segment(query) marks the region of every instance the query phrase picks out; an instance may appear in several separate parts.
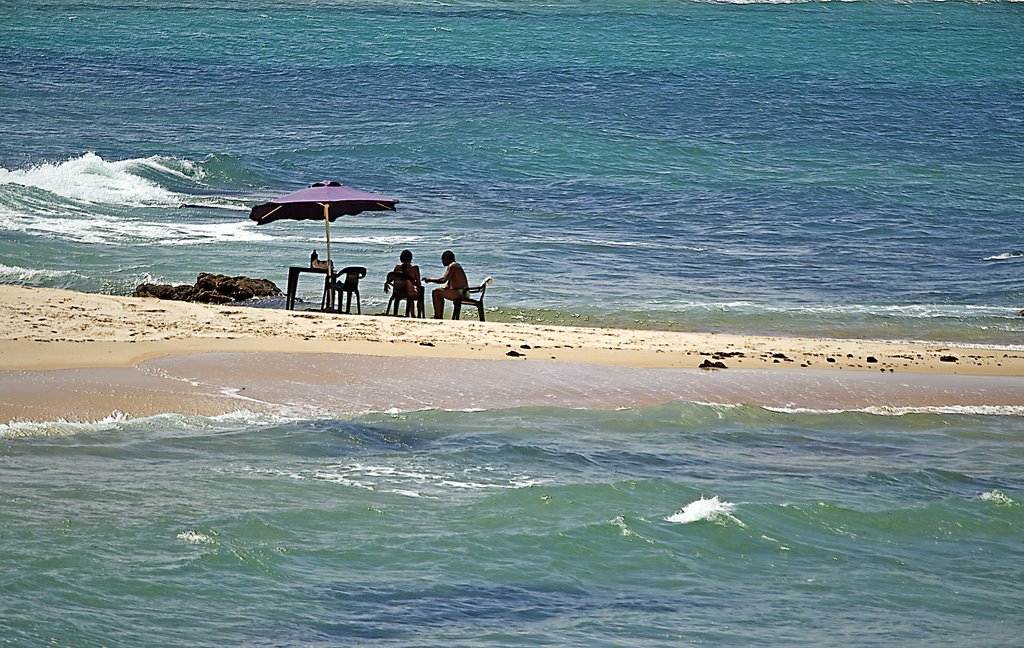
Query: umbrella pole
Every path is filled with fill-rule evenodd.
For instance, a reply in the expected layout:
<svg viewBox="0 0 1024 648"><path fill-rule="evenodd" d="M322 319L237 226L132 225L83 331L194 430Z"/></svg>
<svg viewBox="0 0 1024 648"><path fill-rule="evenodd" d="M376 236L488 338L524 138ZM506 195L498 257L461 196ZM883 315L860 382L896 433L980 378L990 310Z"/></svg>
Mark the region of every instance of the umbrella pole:
<svg viewBox="0 0 1024 648"><path fill-rule="evenodd" d="M325 226L327 245L327 276L325 280L325 292L321 306L322 311L325 307L333 307L333 295L331 292L330 283L333 277L333 266L331 258L330 228L329 211L329 203L322 203L324 211Z"/></svg>
<svg viewBox="0 0 1024 648"><path fill-rule="evenodd" d="M329 209L329 203L322 203L324 210L325 227L326 231L327 247L327 252L328 270L330 273L333 269L331 263L331 249L330 232Z"/></svg>

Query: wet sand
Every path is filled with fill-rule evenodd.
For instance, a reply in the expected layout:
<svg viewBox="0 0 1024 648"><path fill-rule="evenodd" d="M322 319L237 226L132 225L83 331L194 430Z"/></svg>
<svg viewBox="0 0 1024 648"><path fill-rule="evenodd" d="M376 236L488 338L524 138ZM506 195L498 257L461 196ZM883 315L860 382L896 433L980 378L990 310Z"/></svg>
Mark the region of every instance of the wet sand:
<svg viewBox="0 0 1024 648"><path fill-rule="evenodd" d="M208 353L196 355L172 356L146 361L132 367L0 372L0 411L6 421L95 421L114 415L137 417L167 412L214 415L243 410L306 418L326 418L376 411L408 411L427 408L460 410L545 406L580 408L642 407L675 401L692 401L727 405L744 404L795 410L866 410L883 414L949 408L1024 414L1024 378L854 372L843 373L825 370L735 370L710 372L697 369L659 369L551 361L519 362L442 358L414 358L340 354L238 353Z"/></svg>

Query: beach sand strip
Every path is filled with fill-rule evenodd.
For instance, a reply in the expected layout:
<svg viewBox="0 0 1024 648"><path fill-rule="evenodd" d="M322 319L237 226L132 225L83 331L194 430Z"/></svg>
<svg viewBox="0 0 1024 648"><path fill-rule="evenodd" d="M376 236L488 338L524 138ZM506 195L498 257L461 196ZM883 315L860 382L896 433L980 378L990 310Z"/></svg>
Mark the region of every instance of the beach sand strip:
<svg viewBox="0 0 1024 648"><path fill-rule="evenodd" d="M576 407L632 407L679 400L821 410L953 406L1024 406L1024 351L1014 348L614 329L327 314L246 307L206 305L13 286L0 287L0 420L96 420L117 411L134 417L166 412L212 415L242 409L329 416L381 410L496 408L536 405ZM725 369L699 369L719 362Z"/></svg>

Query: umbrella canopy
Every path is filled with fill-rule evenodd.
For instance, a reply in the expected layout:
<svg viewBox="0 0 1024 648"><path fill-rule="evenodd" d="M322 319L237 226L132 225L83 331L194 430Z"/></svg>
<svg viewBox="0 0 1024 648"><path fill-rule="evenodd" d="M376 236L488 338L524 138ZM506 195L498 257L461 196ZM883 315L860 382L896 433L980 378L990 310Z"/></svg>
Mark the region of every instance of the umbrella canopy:
<svg viewBox="0 0 1024 648"><path fill-rule="evenodd" d="M328 263L331 259L329 223L344 215L353 215L366 211L374 211L395 210L396 200L349 187L334 181L316 183L307 188L286 195L252 208L249 217L260 225L282 219L299 220L324 220L327 233Z"/></svg>

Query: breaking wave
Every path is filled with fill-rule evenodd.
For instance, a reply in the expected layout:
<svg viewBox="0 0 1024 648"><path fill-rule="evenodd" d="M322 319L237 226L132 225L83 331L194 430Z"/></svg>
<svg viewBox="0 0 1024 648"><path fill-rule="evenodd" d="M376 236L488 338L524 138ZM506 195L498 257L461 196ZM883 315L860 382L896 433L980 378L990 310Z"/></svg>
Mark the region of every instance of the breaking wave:
<svg viewBox="0 0 1024 648"><path fill-rule="evenodd" d="M110 205L144 207L177 207L183 203L230 209L242 209L241 201L229 197L205 195L209 188L206 181L222 179L228 165L221 157L212 156L202 163L172 157L154 156L114 161L105 160L95 153L89 152L58 163L46 162L24 169L9 170L0 167L0 186L8 190L0 194L0 205L15 209L19 198L27 199L30 204L43 197L36 192L17 192L18 187L43 191L82 207L93 205Z"/></svg>
<svg viewBox="0 0 1024 648"><path fill-rule="evenodd" d="M724 525L731 522L745 527L743 522L733 515L736 504L719 500L718 495L711 498L702 497L688 504L682 509L664 518L667 522L686 524L701 521L705 521L720 525Z"/></svg>
<svg viewBox="0 0 1024 648"><path fill-rule="evenodd" d="M1020 258L1024 258L1024 251L1012 251L986 257L982 260L989 261L1000 261Z"/></svg>

